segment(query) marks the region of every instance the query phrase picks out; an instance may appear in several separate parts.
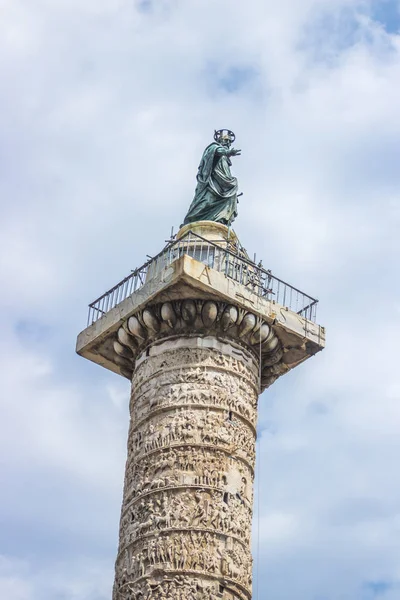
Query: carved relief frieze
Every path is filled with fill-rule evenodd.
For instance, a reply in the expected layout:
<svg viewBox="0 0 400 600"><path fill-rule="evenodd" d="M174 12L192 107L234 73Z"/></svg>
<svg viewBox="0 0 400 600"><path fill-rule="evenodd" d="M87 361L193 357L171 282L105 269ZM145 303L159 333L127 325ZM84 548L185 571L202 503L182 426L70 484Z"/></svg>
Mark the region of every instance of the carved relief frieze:
<svg viewBox="0 0 400 600"><path fill-rule="evenodd" d="M145 538L133 547L128 548L122 552L118 560L129 578L134 581L141 578L154 576L161 570L165 574L180 572L186 572L202 574L220 579L229 579L237 582L246 588L251 586L252 557L250 552L243 545L232 538L227 541L209 532L192 531L188 532L174 532L167 535L160 534L157 538Z"/></svg>
<svg viewBox="0 0 400 600"><path fill-rule="evenodd" d="M120 598L125 598L129 597L130 600L223 600L241 600L246 597L240 595L229 597L221 594L219 585L215 582L208 582L202 585L195 579L189 576L181 575L172 575L161 578L144 578L140 581L136 582L129 581L126 572L123 579L121 577Z"/></svg>
<svg viewBox="0 0 400 600"><path fill-rule="evenodd" d="M157 456L154 456L155 452L137 457L132 452L126 466L126 484L124 496L126 502L137 499L153 491L174 486L205 486L218 489L224 492L228 490L228 482L235 476L240 485L236 484L235 493L240 493L245 502L251 502L254 473L252 464L240 457L233 456L228 452L214 447L202 446L193 446L177 444L176 446L160 449Z"/></svg>
<svg viewBox="0 0 400 600"><path fill-rule="evenodd" d="M254 460L254 449L255 435L254 428L247 425L240 420L231 418L226 414L209 409L198 411L181 408L173 413L158 413L157 426L151 421L142 422L141 426L134 429L133 438L133 446L137 455L146 454L153 450L167 447L176 444L196 444L211 445L217 447L224 447L230 451L246 457L250 460Z"/></svg>
<svg viewBox="0 0 400 600"><path fill-rule="evenodd" d="M157 575L149 577L143 577L139 580L133 581L129 579L126 570L120 574L118 590L116 590L116 599L122 599L129 598L129 600L151 600L155 599L160 600L249 600L249 595L237 585L233 582L224 581L225 586L211 579L200 580L191 574L183 575L173 573L162 576Z"/></svg>
<svg viewBox="0 0 400 600"><path fill-rule="evenodd" d="M144 390L143 387L131 397L136 402L136 412L139 418L143 415L148 418L149 410L154 411L189 405L202 405L207 408L217 407L234 412L238 415L254 423L256 413L253 399L254 395L250 386L243 381L237 382L232 377L232 381L226 381L225 386L211 385L206 385L199 383L190 383L166 384Z"/></svg>
<svg viewBox="0 0 400 600"><path fill-rule="evenodd" d="M146 536L150 536L166 530L208 530L212 532L217 531L222 535L233 537L247 545L250 540L252 511L250 501L244 497L245 492L233 494L206 488L183 488L157 492L145 497L139 502L135 502L128 505L122 515L120 527L120 548L124 548Z"/></svg>
<svg viewBox="0 0 400 600"><path fill-rule="evenodd" d="M246 352L239 357L224 355L221 351L222 345L214 349L208 348L191 348L189 353L187 348L172 348L168 351L173 352L180 369L176 369L176 365L171 366L170 357L166 358L163 354L154 357L150 367L149 361L142 361L137 367L135 374L135 384L134 391L145 382L149 385L154 377L158 377L161 370L164 376L159 383L181 383L170 380L169 375L173 374L181 378L181 382L204 383L208 384L213 383L218 386L225 385L225 374L236 375L259 391L258 385L259 381L258 364L252 356ZM209 376L212 372L211 382Z"/></svg>

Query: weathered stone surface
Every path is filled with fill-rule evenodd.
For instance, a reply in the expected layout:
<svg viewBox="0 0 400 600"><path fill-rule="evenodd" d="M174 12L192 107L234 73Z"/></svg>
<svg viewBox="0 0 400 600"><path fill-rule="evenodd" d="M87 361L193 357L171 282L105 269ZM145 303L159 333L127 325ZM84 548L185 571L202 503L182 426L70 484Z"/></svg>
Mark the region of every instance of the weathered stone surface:
<svg viewBox="0 0 400 600"><path fill-rule="evenodd" d="M250 545L255 449L256 408L259 389L258 361L251 351L230 340L217 340L212 337L180 337L159 343L138 356L132 381L131 414L126 471L114 594L114 600L127 600L133 598L166 598L170 600L210 598L246 600L251 599L251 576L252 564Z"/></svg>

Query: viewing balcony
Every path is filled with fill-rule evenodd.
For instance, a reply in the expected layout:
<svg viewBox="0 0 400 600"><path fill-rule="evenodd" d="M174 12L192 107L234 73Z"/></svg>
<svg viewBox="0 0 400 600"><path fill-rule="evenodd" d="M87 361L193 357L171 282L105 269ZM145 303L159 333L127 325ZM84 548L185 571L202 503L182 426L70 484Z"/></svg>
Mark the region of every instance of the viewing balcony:
<svg viewBox="0 0 400 600"><path fill-rule="evenodd" d="M249 259L248 255L238 242L222 240L211 241L190 230L183 237L169 241L163 250L140 267L134 270L130 274L101 296L89 304L89 308L87 326L93 324L159 274L176 260L186 255L223 274L228 278L244 286L253 293L296 313L311 322L315 324L318 300L273 275L270 270L266 270L261 263L257 264Z"/></svg>

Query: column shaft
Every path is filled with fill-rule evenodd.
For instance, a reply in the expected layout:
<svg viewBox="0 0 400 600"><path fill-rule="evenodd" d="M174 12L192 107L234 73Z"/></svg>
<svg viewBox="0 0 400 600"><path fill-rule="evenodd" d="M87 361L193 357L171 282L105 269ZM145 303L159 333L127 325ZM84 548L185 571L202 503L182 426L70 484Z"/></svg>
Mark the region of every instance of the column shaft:
<svg viewBox="0 0 400 600"><path fill-rule="evenodd" d="M163 599L174 600L249 600L251 596L251 577L252 563L250 547L258 386L258 364L253 354L229 339L203 336L182 336L153 344L137 359L132 381L131 412L126 472L113 600Z"/></svg>

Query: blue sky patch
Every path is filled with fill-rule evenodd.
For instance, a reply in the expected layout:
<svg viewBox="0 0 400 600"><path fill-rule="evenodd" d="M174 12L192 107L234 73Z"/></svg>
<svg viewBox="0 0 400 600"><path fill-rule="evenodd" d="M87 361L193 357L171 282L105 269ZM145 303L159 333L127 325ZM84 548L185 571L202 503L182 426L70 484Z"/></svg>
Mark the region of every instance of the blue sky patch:
<svg viewBox="0 0 400 600"><path fill-rule="evenodd" d="M344 50L352 46L356 43L360 27L356 11L347 8L337 12L323 11L312 18L305 27L299 45L299 49L306 51L315 62L321 62L328 63L332 61Z"/></svg>
<svg viewBox="0 0 400 600"><path fill-rule="evenodd" d="M371 4L372 18L376 21L380 23L389 34L399 33L400 27L400 3L396 0L381 0L378 2L372 2Z"/></svg>
<svg viewBox="0 0 400 600"><path fill-rule="evenodd" d="M37 321L22 319L16 323L15 327L15 331L17 335L20 340L35 343L41 342L47 338L50 330L49 326L46 325Z"/></svg>
<svg viewBox="0 0 400 600"><path fill-rule="evenodd" d="M398 33L400 29L400 2L396 0L375 0L370 3L368 9L360 7L346 7L339 10L323 10L318 13L314 14L304 29L298 45L299 49L307 52L312 60L317 63L334 64L339 56L347 49L361 42L368 45L374 42L373 32L365 27L365 20L361 17L367 17L379 24L390 34Z"/></svg>
<svg viewBox="0 0 400 600"><path fill-rule="evenodd" d="M207 76L213 87L223 91L229 94L234 94L240 91L247 86L252 85L258 76L257 70L251 66L245 66L233 65L229 67L222 67L216 63L212 63L207 66L206 72Z"/></svg>
<svg viewBox="0 0 400 600"><path fill-rule="evenodd" d="M137 4L139 11L148 13L149 12L151 11L152 7L152 0L138 0Z"/></svg>
<svg viewBox="0 0 400 600"><path fill-rule="evenodd" d="M219 84L223 89L229 93L235 93L248 84L256 77L256 72L251 68L231 67L224 76L219 79Z"/></svg>
<svg viewBox="0 0 400 600"><path fill-rule="evenodd" d="M364 587L367 591L372 593L372 598L376 598L383 597L389 591L393 589L393 585L390 581L378 580L376 581L371 581L366 583Z"/></svg>

